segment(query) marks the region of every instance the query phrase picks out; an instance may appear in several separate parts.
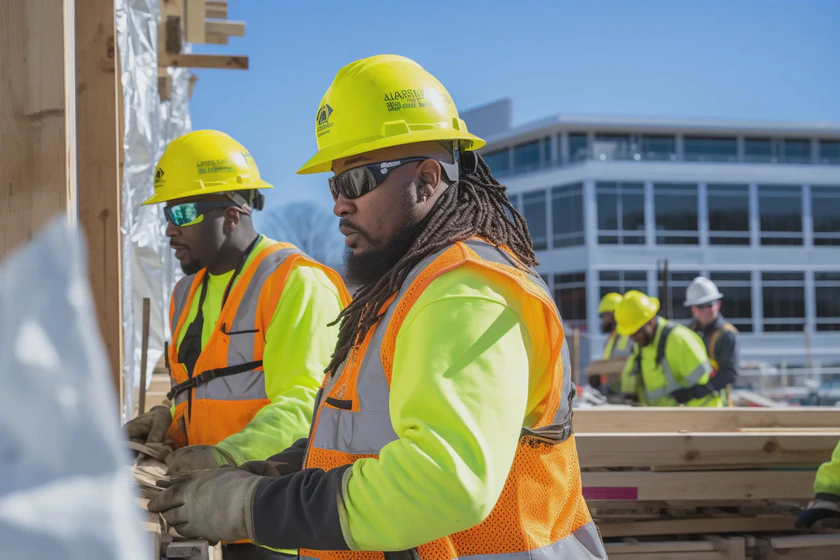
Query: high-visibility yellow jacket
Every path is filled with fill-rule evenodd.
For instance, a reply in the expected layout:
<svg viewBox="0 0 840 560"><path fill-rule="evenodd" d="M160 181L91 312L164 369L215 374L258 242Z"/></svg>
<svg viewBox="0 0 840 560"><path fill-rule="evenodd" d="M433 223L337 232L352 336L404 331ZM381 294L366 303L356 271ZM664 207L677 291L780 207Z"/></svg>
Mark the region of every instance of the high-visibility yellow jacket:
<svg viewBox="0 0 840 560"><path fill-rule="evenodd" d="M619 335L614 331L610 334L604 349L603 358L605 360L622 357L629 357L633 354L634 343L630 337Z"/></svg>
<svg viewBox="0 0 840 560"><path fill-rule="evenodd" d="M814 484L814 491L818 498L820 494L830 494L834 496L840 497L840 442L839 442L833 453L830 461L823 463L818 469Z"/></svg>
<svg viewBox="0 0 840 560"><path fill-rule="evenodd" d="M349 300L349 295L337 273L314 261L290 244L279 243L263 237L252 250L230 288L227 300L222 307L223 295L235 271L213 276L204 270L180 280L173 291L170 313L173 341L169 348L169 363L174 383L188 385L173 395L173 422L167 435L178 447L201 444L217 445L240 463L252 460L262 460L282 450L307 433L315 397L335 344L338 326L328 327ZM196 318L203 288L207 290L202 307L204 320L201 332L201 352L191 373L179 359L179 350L189 326ZM239 368L232 374L214 375L226 369ZM205 382L189 386L202 378Z"/></svg>
<svg viewBox="0 0 840 560"><path fill-rule="evenodd" d="M698 385L708 385L712 371L703 341L698 335L686 327L659 317L654 340L649 344L641 348L636 346L622 373L622 393L636 393L641 404L647 406L677 406L677 402L671 395L674 391ZM688 401L685 406L696 406L717 407L724 406L720 394L711 394L704 397Z"/></svg>

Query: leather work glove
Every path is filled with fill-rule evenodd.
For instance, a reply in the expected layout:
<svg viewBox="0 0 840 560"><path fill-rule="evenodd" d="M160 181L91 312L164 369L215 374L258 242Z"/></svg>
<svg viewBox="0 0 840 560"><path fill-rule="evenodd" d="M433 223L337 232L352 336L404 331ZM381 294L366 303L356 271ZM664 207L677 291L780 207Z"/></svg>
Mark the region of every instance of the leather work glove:
<svg viewBox="0 0 840 560"><path fill-rule="evenodd" d="M252 503L257 486L264 478L236 468L227 467L179 474L168 481L158 481L157 485L166 489L150 500L147 507L150 512L160 513L169 524L184 538L202 538L214 543L221 541L231 542L247 539L257 544L254 531Z"/></svg>
<svg viewBox="0 0 840 560"><path fill-rule="evenodd" d="M292 474L301 470L295 466L288 463L271 461L249 461L239 466L239 469L256 475L274 478L279 478L288 474Z"/></svg>
<svg viewBox="0 0 840 560"><path fill-rule="evenodd" d="M691 387L679 389L671 393L671 397L675 399L678 404L684 404L690 401L690 400L702 398L712 393L712 389L706 385L695 385Z"/></svg>
<svg viewBox="0 0 840 560"><path fill-rule="evenodd" d="M162 405L158 405L153 407L147 412L138 416L126 423L124 427L130 441L143 444L158 443L162 443L171 424L172 420L171 412L169 407Z"/></svg>
<svg viewBox="0 0 840 560"><path fill-rule="evenodd" d="M795 523L795 529L812 528L816 523L818 527L840 527L840 496L834 496L822 494L810 502L806 508L800 512Z"/></svg>
<svg viewBox="0 0 840 560"><path fill-rule="evenodd" d="M227 453L218 447L210 445L194 445L180 448L169 455L165 461L167 465L167 475L171 476L182 472L193 471L208 469L213 469L224 466L236 466L235 460Z"/></svg>

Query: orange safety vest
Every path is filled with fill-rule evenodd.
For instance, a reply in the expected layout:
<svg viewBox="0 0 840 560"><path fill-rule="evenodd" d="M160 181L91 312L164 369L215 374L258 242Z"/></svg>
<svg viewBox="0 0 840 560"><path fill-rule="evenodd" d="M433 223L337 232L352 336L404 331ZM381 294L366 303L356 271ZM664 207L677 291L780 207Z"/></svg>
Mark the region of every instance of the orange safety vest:
<svg viewBox="0 0 840 560"><path fill-rule="evenodd" d="M510 286L510 292L538 300L543 305L545 322L536 323L537 319L526 317L527 328L548 330L551 349L550 366L543 374L551 377L551 388L545 398L545 411L533 428L522 428L515 458L502 493L489 516L480 525L417 547L418 558L449 560L471 555L490 555L538 558L607 558L598 531L592 520L582 494L579 464L572 428L571 400L576 392L570 378L569 354L561 321L548 289L536 273L523 271L509 254L483 241L470 240L452 245L424 259L409 274L398 293L390 299L380 321L351 352L336 374L326 378L316 401L316 413L304 463L306 468L332 469L368 457L377 458L381 449L398 438L392 427L389 410L389 393L396 339L403 321L426 287L438 277L455 268L468 264L480 268L484 274L501 279ZM386 558L384 552L321 551L301 549L301 559L361 560Z"/></svg>
<svg viewBox="0 0 840 560"><path fill-rule="evenodd" d="M737 327L726 321L721 327L713 332L706 342L706 348L710 363L715 372L719 370L719 365L716 354L716 345L719 338L724 332L731 332L738 333Z"/></svg>
<svg viewBox="0 0 840 560"><path fill-rule="evenodd" d="M290 243L273 243L259 252L242 272L216 320L216 327L199 356L191 375L178 359L178 338L185 325L194 297L201 289L206 269L182 279L176 284L170 303L170 316L173 344L169 345L168 358L174 387L170 399L174 397L175 413L166 437L172 440L175 448L202 444L213 445L244 428L261 408L270 402L266 394L262 363L266 332L271 322L287 279L296 266L304 264L318 268L326 274L338 289L343 305L349 304L350 297L339 275L331 269L311 259Z"/></svg>

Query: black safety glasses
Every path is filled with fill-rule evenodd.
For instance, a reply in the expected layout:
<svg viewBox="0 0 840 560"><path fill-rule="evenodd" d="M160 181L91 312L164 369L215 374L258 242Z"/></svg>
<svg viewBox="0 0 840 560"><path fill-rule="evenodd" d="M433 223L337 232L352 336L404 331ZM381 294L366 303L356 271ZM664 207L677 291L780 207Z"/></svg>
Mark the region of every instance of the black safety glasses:
<svg viewBox="0 0 840 560"><path fill-rule="evenodd" d="M163 209L166 219L177 227L188 227L200 223L203 219L203 215L209 210L217 208L225 208L239 206L235 203L230 201L210 201L206 202L188 202L170 206L165 206Z"/></svg>
<svg viewBox="0 0 840 560"><path fill-rule="evenodd" d="M382 184L390 172L406 164L434 158L427 157L410 157L397 160L387 161L369 164L347 170L329 179L330 191L334 200L341 196L347 199L353 199L361 197Z"/></svg>

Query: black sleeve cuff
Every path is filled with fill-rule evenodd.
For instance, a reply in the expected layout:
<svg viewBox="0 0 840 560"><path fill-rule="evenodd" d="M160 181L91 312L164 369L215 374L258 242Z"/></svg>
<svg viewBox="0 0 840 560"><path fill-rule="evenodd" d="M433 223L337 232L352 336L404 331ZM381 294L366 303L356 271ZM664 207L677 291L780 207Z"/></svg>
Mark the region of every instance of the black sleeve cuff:
<svg viewBox="0 0 840 560"><path fill-rule="evenodd" d="M255 493L253 505L254 533L259 544L273 548L290 549L307 548L317 550L350 550L342 534L339 512L339 504L343 474L352 465L347 465L328 471L317 469L308 469L278 478L267 478L259 483Z"/></svg>
<svg viewBox="0 0 840 560"><path fill-rule="evenodd" d="M285 463L294 467L298 470L302 470L303 466L303 461L308 442L308 438L301 438L293 443L290 447L279 453L268 458L268 461L278 463Z"/></svg>
<svg viewBox="0 0 840 560"><path fill-rule="evenodd" d="M815 499L840 503L840 495L837 495L829 493L818 493L815 495Z"/></svg>

